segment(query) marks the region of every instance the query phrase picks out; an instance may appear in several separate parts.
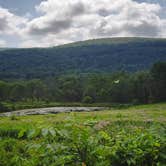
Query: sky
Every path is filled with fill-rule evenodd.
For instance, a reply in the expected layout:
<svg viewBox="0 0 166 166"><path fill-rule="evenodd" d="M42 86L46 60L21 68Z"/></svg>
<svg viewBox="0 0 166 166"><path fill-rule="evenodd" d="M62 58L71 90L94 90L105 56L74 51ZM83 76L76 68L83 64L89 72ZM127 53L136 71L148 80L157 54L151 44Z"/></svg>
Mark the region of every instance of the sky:
<svg viewBox="0 0 166 166"><path fill-rule="evenodd" d="M0 47L23 47L27 48L32 47L47 47L79 41L97 38L118 37L143 37L166 38L166 0L0 0Z"/></svg>

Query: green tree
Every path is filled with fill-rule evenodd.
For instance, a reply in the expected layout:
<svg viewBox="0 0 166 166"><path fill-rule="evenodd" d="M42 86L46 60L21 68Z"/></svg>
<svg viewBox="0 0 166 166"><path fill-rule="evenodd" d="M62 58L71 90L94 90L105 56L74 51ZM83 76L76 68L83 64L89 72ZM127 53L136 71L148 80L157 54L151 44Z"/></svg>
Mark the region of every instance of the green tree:
<svg viewBox="0 0 166 166"><path fill-rule="evenodd" d="M47 88L45 84L40 80L36 79L36 80L29 81L26 86L26 92L27 98L34 100L42 100L47 99Z"/></svg>
<svg viewBox="0 0 166 166"><path fill-rule="evenodd" d="M9 95L10 89L9 83L2 81L0 81L0 101L8 100L9 99Z"/></svg>
<svg viewBox="0 0 166 166"><path fill-rule="evenodd" d="M111 85L110 86L110 100L113 102L127 103L132 101L133 97L133 82L132 77L128 76L130 75L125 74L121 76L112 81Z"/></svg>
<svg viewBox="0 0 166 166"><path fill-rule="evenodd" d="M23 84L19 83L15 83L17 84L12 84L11 86L10 95L10 99L13 101L19 101L24 100L26 96L25 95L25 85L22 83Z"/></svg>
<svg viewBox="0 0 166 166"><path fill-rule="evenodd" d="M140 72L136 73L133 77L134 83L134 90L133 94L134 92L133 96L134 94L134 99L138 100L139 103L148 103L150 99L151 93L150 91L152 82L151 79L151 78L148 72Z"/></svg>
<svg viewBox="0 0 166 166"><path fill-rule="evenodd" d="M69 77L61 77L58 81L58 90L57 92L59 97L62 101L73 102L80 102L82 99L82 85L81 80L77 77L71 76Z"/></svg>
<svg viewBox="0 0 166 166"><path fill-rule="evenodd" d="M152 95L154 99L154 101L158 102L159 101L166 101L166 62L158 62L154 64L150 71L150 72L152 79L152 88L151 86Z"/></svg>

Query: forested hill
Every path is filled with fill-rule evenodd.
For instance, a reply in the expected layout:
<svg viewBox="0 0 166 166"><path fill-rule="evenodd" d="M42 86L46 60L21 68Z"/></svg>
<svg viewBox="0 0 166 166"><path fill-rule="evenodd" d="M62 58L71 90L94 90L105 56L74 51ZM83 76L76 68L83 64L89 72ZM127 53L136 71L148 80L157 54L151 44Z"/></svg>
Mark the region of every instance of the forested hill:
<svg viewBox="0 0 166 166"><path fill-rule="evenodd" d="M166 61L166 39L159 39L137 38L110 38L108 39L99 39L91 40L69 44L66 45L48 48L40 48L18 49L0 49L0 79L10 79L24 78L28 79L35 78L42 78L59 75L60 74L75 73L110 72L122 70L128 71L132 72L140 70L145 70L150 68L152 64L158 61Z"/></svg>

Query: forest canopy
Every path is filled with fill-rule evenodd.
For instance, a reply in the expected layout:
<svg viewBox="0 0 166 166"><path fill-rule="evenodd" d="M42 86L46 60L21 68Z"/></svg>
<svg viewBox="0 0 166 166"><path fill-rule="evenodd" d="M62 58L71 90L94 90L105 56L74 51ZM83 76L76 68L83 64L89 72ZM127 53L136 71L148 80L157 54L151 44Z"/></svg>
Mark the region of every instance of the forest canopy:
<svg viewBox="0 0 166 166"><path fill-rule="evenodd" d="M45 101L68 102L96 103L108 102L111 103L144 103L161 102L166 101L166 62L159 62L154 64L152 68L147 72L138 72L134 73L120 72L109 74L100 74L78 75L70 75L60 76L48 79L43 80L39 79L14 81L7 82L3 81L0 81L0 101L9 101L13 102L22 101Z"/></svg>
<svg viewBox="0 0 166 166"><path fill-rule="evenodd" d="M69 74L73 73L77 74L98 73L113 73L119 71L133 72L147 70L152 66L152 64L158 61L166 61L166 40L164 39L133 38L109 38L107 39L99 39L87 41L79 42L62 46L55 47L49 48L39 48L17 49L6 49L0 50L0 80L21 79L33 79L37 78L42 79L59 76L63 74Z"/></svg>

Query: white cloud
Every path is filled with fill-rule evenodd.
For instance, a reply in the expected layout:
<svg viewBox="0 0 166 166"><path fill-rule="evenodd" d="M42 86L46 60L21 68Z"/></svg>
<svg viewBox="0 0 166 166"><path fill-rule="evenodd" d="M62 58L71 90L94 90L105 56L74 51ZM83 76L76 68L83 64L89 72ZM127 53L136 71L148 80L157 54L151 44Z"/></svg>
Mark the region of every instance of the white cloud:
<svg viewBox="0 0 166 166"><path fill-rule="evenodd" d="M138 36L151 37L166 37L166 18L160 16L162 11L162 7L156 3L143 3L137 2L133 0L59 0L45 0L40 3L36 8L37 12L41 15L37 17L29 19L17 16L9 12L8 10L0 8L0 33L19 34L23 42L19 44L22 47L41 47L52 46L66 43L74 41L84 40L93 38L112 37Z"/></svg>
<svg viewBox="0 0 166 166"><path fill-rule="evenodd" d="M27 41L23 43L22 45L28 41L30 41L28 45L33 42L33 44L41 46L47 46L60 44L73 41L89 39L90 38L110 37L125 36L133 36L156 37L166 37L165 28L166 23L165 19L161 19L159 15L161 8L159 4L145 3L140 3L130 0L77 0L48 0L46 1L42 1L40 5L36 7L37 11L41 13L40 17L34 19L28 23L26 28L24 29L23 34L27 34Z"/></svg>
<svg viewBox="0 0 166 166"><path fill-rule="evenodd" d="M24 17L17 16L12 13L8 10L1 7L0 8L0 34L10 34L10 35L19 33L19 31L21 27L22 26L26 23L27 19L23 18Z"/></svg>
<svg viewBox="0 0 166 166"><path fill-rule="evenodd" d="M2 40L0 40L0 47L6 47L7 45L6 41Z"/></svg>
<svg viewBox="0 0 166 166"><path fill-rule="evenodd" d="M20 47L23 47L27 48L32 47L49 47L63 44L67 43L71 43L72 42L71 40L67 40L66 38L66 40L62 38L63 39L59 38L55 38L55 36L53 35L47 35L46 37L42 38L37 38L27 39L27 38L23 41L22 42L20 45Z"/></svg>

